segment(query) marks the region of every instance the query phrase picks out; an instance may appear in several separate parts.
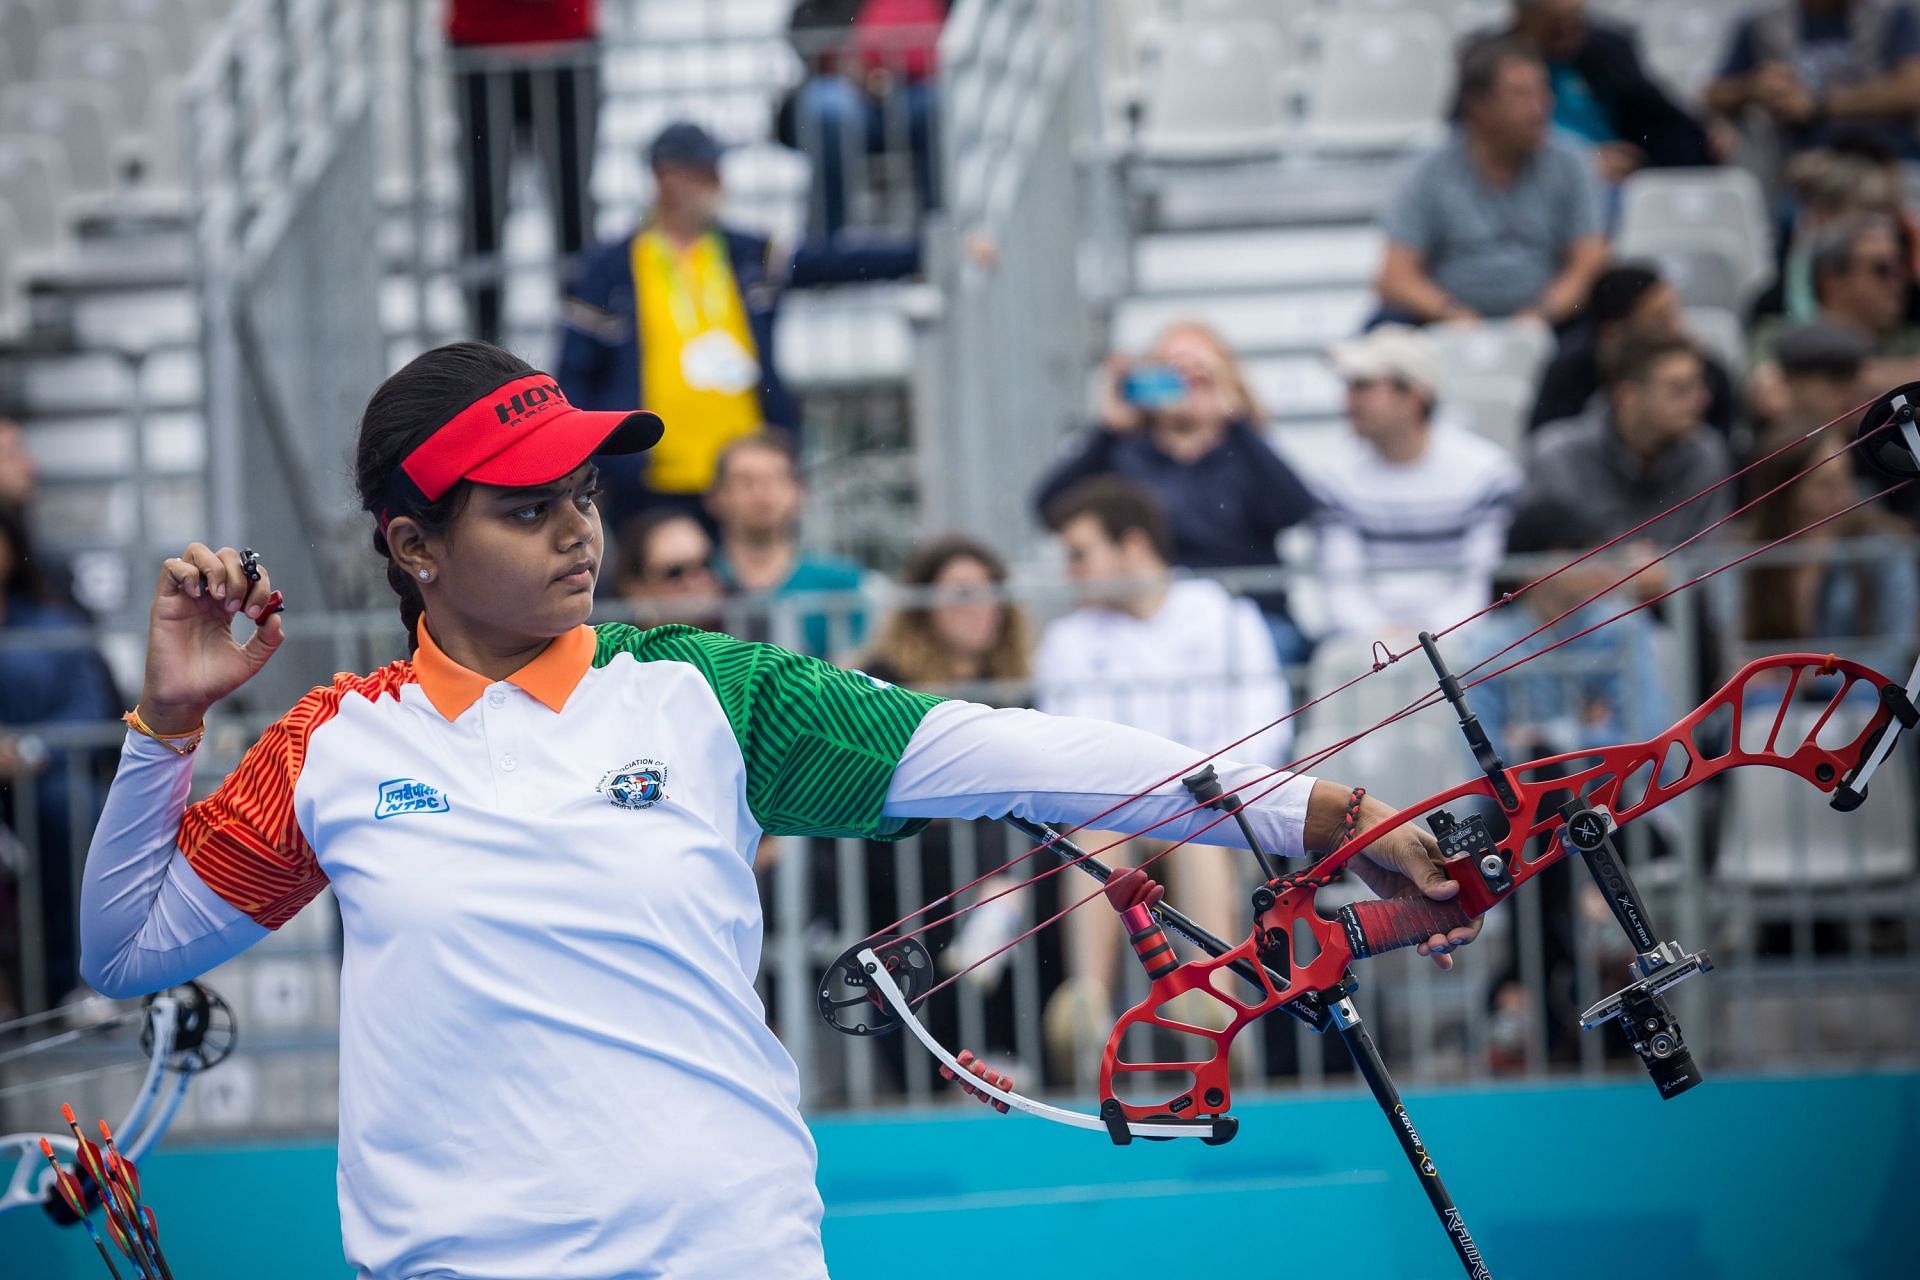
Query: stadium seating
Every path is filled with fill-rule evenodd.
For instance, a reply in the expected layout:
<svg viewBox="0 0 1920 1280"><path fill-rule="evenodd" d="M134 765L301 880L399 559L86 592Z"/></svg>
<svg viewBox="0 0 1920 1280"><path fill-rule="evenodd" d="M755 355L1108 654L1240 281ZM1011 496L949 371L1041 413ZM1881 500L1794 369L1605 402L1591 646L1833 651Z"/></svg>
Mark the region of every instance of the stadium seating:
<svg viewBox="0 0 1920 1280"><path fill-rule="evenodd" d="M90 22L110 24L123 29L137 25L155 34L165 45L167 65L175 75L189 72L203 45L203 33L212 15L204 0L85 0L79 9Z"/></svg>
<svg viewBox="0 0 1920 1280"><path fill-rule="evenodd" d="M1693 336L1707 352L1720 360L1736 376L1744 372L1748 361L1749 349L1745 331L1738 314L1731 310L1714 307L1688 307L1685 313L1687 327Z"/></svg>
<svg viewBox="0 0 1920 1280"><path fill-rule="evenodd" d="M0 206L11 209L17 264L49 266L63 254L68 242L68 225L62 204L67 185L64 157L53 139L24 133L0 133Z"/></svg>
<svg viewBox="0 0 1920 1280"><path fill-rule="evenodd" d="M1446 99L1451 87L1453 37L1441 20L1428 13L1409 10L1384 23L1377 15L1341 12L1328 17L1320 29L1320 55L1305 81L1301 144L1316 151L1393 151L1439 138Z"/></svg>
<svg viewBox="0 0 1920 1280"><path fill-rule="evenodd" d="M1275 77L1284 60L1281 42L1268 23L1232 22L1215 25L1176 28L1169 32L1146 85L1139 150L1145 158L1162 161L1218 161L1275 153L1287 136L1287 124Z"/></svg>
<svg viewBox="0 0 1920 1280"><path fill-rule="evenodd" d="M1773 238L1759 181L1742 169L1724 168L1644 170L1623 183L1615 252L1620 258L1649 257L1677 269L1676 283L1689 305L1724 307L1738 312L1772 277L1774 266ZM1718 258L1725 269L1715 268L1708 260Z"/></svg>
<svg viewBox="0 0 1920 1280"><path fill-rule="evenodd" d="M107 192L115 182L112 156L115 124L120 109L112 93L95 83L30 80L0 88L0 131L37 135L54 139L65 156L73 194L94 195Z"/></svg>
<svg viewBox="0 0 1920 1280"><path fill-rule="evenodd" d="M1440 404L1449 417L1516 455L1520 453L1528 411L1534 402L1539 373L1553 352L1553 333L1543 324L1524 320L1470 325L1442 324L1429 327L1441 370Z"/></svg>

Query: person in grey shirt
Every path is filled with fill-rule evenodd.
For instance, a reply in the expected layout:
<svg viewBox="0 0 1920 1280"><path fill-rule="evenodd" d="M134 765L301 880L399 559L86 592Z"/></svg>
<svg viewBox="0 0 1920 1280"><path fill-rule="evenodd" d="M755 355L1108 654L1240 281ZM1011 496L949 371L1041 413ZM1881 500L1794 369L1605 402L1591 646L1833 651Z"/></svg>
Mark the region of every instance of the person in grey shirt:
<svg viewBox="0 0 1920 1280"><path fill-rule="evenodd" d="M1557 326L1582 305L1607 256L1596 181L1587 154L1548 133L1553 107L1545 67L1530 45L1497 37L1468 47L1460 59L1458 124L1449 140L1419 159L1398 186L1382 217L1388 244L1377 282L1382 319L1416 323L1530 315Z"/></svg>
<svg viewBox="0 0 1920 1280"><path fill-rule="evenodd" d="M1580 511L1602 541L1611 539L1680 504L1731 474L1734 462L1724 439L1703 420L1708 394L1700 352L1683 337L1636 340L1619 351L1605 372L1603 395L1583 415L1547 425L1533 436L1526 468L1528 495ZM1730 485L1669 514L1623 545L1622 551L1648 559L1707 529L1732 509ZM1664 565L1634 579L1633 589L1645 599L1669 586Z"/></svg>

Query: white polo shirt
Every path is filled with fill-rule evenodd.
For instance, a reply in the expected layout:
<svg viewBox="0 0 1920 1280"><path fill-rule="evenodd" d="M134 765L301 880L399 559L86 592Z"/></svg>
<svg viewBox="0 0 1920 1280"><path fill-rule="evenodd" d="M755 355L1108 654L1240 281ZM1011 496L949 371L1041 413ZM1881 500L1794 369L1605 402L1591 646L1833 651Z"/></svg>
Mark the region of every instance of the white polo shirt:
<svg viewBox="0 0 1920 1280"><path fill-rule="evenodd" d="M423 629L416 659L312 691L263 737L219 791L187 810L179 845L202 881L265 927L276 927L330 881L343 913L339 1189L346 1255L366 1273L404 1278L431 1264L433 1276L822 1276L814 1146L798 1112L798 1077L753 988L763 930L752 861L762 831L890 836L912 825L880 816L896 760L933 699L766 647L689 629L606 626L564 635L510 681L490 682L446 659Z"/></svg>

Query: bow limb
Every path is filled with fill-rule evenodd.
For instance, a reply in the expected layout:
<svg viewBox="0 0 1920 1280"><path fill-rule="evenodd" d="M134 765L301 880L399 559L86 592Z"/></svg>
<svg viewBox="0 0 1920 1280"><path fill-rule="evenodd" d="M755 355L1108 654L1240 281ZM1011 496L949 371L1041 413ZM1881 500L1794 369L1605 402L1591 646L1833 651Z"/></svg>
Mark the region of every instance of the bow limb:
<svg viewBox="0 0 1920 1280"><path fill-rule="evenodd" d="M1227 1118L1198 1123L1170 1119L1155 1121L1136 1121L1075 1111L1048 1104L976 1077L920 1023L880 957L869 947L855 953L872 986L895 1018L938 1060L977 1093L1037 1117L1076 1128L1109 1134L1122 1143L1136 1137L1153 1139L1198 1138L1211 1143L1223 1142L1232 1137L1237 1123Z"/></svg>

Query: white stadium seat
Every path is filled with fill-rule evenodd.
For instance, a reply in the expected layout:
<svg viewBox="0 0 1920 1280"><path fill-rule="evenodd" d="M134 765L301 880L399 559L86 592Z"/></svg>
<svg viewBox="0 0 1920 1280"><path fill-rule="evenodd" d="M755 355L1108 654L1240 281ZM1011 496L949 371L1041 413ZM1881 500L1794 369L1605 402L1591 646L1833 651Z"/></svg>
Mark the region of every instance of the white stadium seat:
<svg viewBox="0 0 1920 1280"><path fill-rule="evenodd" d="M38 5L30 0L0 0L0 85L31 76L41 37L47 22Z"/></svg>
<svg viewBox="0 0 1920 1280"><path fill-rule="evenodd" d="M1276 74L1284 62L1281 42L1271 27L1263 23L1228 23L1210 26L1173 28L1147 81L1139 149L1146 158L1167 161L1217 161L1276 154L1286 135L1284 111L1276 85Z"/></svg>
<svg viewBox="0 0 1920 1280"><path fill-rule="evenodd" d="M1306 77L1305 112L1300 139L1311 149L1322 151L1396 150L1438 138L1444 130L1442 117L1454 75L1453 37L1441 20L1428 13L1411 11L1383 23L1377 15L1335 13L1323 23L1321 56Z"/></svg>
<svg viewBox="0 0 1920 1280"><path fill-rule="evenodd" d="M202 0L85 0L82 12L90 22L143 26L159 35L165 43L168 56L168 70L173 74L184 74L190 70L203 46L212 15Z"/></svg>
<svg viewBox="0 0 1920 1280"><path fill-rule="evenodd" d="M1686 326L1692 336L1706 352L1720 360L1731 375L1737 377L1746 371L1749 349L1746 334L1738 313L1731 310L1714 307L1688 307L1685 313Z"/></svg>
<svg viewBox="0 0 1920 1280"><path fill-rule="evenodd" d="M65 161L59 147L48 137L22 133L0 133L0 201L11 208L17 240L16 269L58 258L66 250L67 242L64 202L67 186Z"/></svg>
<svg viewBox="0 0 1920 1280"><path fill-rule="evenodd" d="M1441 367L1440 412L1519 457L1529 409L1535 401L1539 374L1552 352L1554 343L1551 331L1542 323L1520 320L1469 325L1441 324L1428 328Z"/></svg>
<svg viewBox="0 0 1920 1280"><path fill-rule="evenodd" d="M15 265L18 255L16 247L19 235L13 215L4 198L0 198L0 342L17 337L25 326L26 306L23 283L18 277Z"/></svg>
<svg viewBox="0 0 1920 1280"><path fill-rule="evenodd" d="M1696 258L1713 253L1725 259L1732 271L1735 297L1728 301L1708 296L1704 282L1680 289L1690 305L1726 306L1738 310L1773 277L1773 235L1764 194L1752 174L1733 167L1645 170L1632 176L1622 187L1620 217L1613 250L1618 258L1650 257L1664 261L1670 254Z"/></svg>
<svg viewBox="0 0 1920 1280"><path fill-rule="evenodd" d="M43 42L37 74L51 80L74 79L96 83L110 90L118 107L117 125L124 130L140 130L145 126L155 87L165 71L167 60L163 39L153 30L140 26L99 23L88 23L56 29Z"/></svg>
<svg viewBox="0 0 1920 1280"><path fill-rule="evenodd" d="M98 84L36 80L0 87L0 132L17 132L40 135L55 140L65 156L74 195L88 195L106 192L113 182L113 140L118 108L111 94Z"/></svg>

